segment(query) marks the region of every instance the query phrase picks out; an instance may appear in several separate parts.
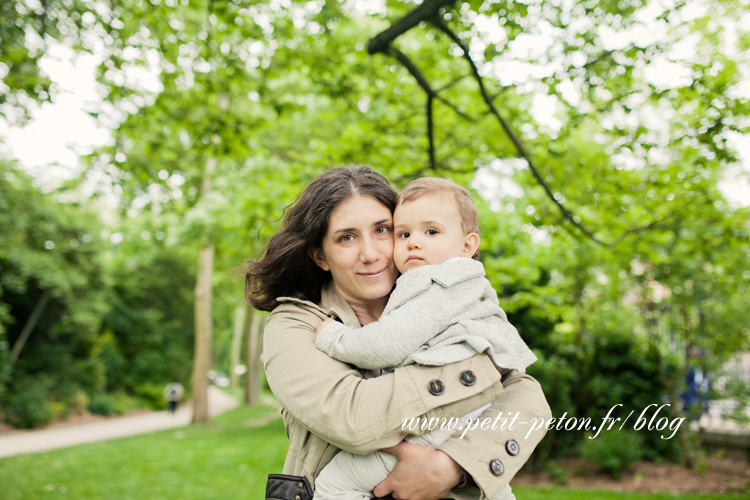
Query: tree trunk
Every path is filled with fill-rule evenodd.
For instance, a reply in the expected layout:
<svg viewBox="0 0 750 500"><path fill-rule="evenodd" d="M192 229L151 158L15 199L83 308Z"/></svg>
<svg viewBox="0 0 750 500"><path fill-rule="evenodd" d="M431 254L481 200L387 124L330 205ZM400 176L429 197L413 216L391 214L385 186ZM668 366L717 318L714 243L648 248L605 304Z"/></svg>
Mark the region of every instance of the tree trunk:
<svg viewBox="0 0 750 500"><path fill-rule="evenodd" d="M43 310L50 298L50 290L45 290L35 306L20 335L14 344L9 360L10 364L12 364L18 359L19 355L40 317Z"/></svg>
<svg viewBox="0 0 750 500"><path fill-rule="evenodd" d="M232 391L235 391L238 387L238 376L236 372L237 367L240 363L240 356L242 346L245 316L245 306L241 304L237 306L235 313L233 334L230 357L230 378Z"/></svg>
<svg viewBox="0 0 750 500"><path fill-rule="evenodd" d="M247 323L248 327L246 345L246 358L247 366L245 390L245 403L251 405L260 403L261 381L260 340L262 317L261 312L253 310L248 304L247 311Z"/></svg>
<svg viewBox="0 0 750 500"><path fill-rule="evenodd" d="M208 423L210 419L208 408L208 372L210 368L211 360L212 325L212 279L214 248L213 242L208 237L199 255L199 268L195 291L195 303L194 307L195 327L194 359L193 370L193 414L192 423ZM215 158L208 158L202 183L201 198L205 197L211 190L211 177L218 163Z"/></svg>

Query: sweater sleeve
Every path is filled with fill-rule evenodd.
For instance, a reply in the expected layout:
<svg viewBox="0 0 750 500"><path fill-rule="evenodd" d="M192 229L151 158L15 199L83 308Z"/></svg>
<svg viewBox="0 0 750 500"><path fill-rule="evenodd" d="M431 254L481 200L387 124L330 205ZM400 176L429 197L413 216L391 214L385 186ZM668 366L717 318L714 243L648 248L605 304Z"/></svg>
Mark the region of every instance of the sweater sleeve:
<svg viewBox="0 0 750 500"><path fill-rule="evenodd" d="M357 329L351 329L338 322L327 325L319 334L315 343L317 348L335 359L352 364L361 368L374 369L400 366L423 345L453 324L462 316L462 312L469 310L483 298L484 289L480 287L465 287L460 294L450 287L446 288L433 282L428 288L414 295L398 307L387 312L377 321Z"/></svg>

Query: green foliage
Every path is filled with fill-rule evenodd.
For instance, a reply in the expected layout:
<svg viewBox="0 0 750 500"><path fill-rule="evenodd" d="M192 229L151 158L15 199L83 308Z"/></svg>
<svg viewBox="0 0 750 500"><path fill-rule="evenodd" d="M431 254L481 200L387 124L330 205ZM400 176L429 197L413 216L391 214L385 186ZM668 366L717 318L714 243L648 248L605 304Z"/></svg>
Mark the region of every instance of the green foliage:
<svg viewBox="0 0 750 500"><path fill-rule="evenodd" d="M87 409L90 402L90 399L86 392L79 390L74 395L69 405L70 412L73 414L80 414L84 413Z"/></svg>
<svg viewBox="0 0 750 500"><path fill-rule="evenodd" d="M130 227L137 231L128 232L113 255L108 267L113 284L110 308L103 320L103 332L91 353L107 366L106 390L125 390L134 395L142 385L150 382L161 386L174 379L186 382L190 376L190 364L188 360L192 359L193 311L192 291L195 281L193 262L187 259L183 250L157 240L156 245L144 245L143 231L156 235L162 228L138 227L134 220Z"/></svg>
<svg viewBox="0 0 750 500"><path fill-rule="evenodd" d="M142 402L122 392L112 392L110 393L98 393L92 396L88 405L88 411L95 414L106 416L114 414L121 415L129 411L142 406Z"/></svg>
<svg viewBox="0 0 750 500"><path fill-rule="evenodd" d="M136 397L149 408L156 410L160 410L165 407L165 403L163 393L164 385L152 383L144 383L137 387L134 392Z"/></svg>
<svg viewBox="0 0 750 500"><path fill-rule="evenodd" d="M6 422L18 428L28 429L48 424L53 420L55 413L52 403L49 389L50 381L40 378L25 378L14 385L13 390L6 396L3 408Z"/></svg>
<svg viewBox="0 0 750 500"><path fill-rule="evenodd" d="M545 465L545 472L550 480L554 482L563 486L567 484L568 480L568 476L566 471L561 465L554 461L548 461Z"/></svg>
<svg viewBox="0 0 750 500"><path fill-rule="evenodd" d="M115 406L111 396L105 393L95 394L88 404L88 409L91 413L104 416L108 416L116 413Z"/></svg>
<svg viewBox="0 0 750 500"><path fill-rule="evenodd" d="M725 399L734 403L725 411L723 416L740 424L746 424L750 423L750 415L747 413L750 408L750 383L745 382L736 378L730 378L722 391L718 391L718 395L720 399Z"/></svg>
<svg viewBox="0 0 750 500"><path fill-rule="evenodd" d="M100 223L92 212L73 203L62 203L52 194L45 194L35 187L27 173L0 159L0 305L0 387L7 385L10 394L18 395L28 380L44 379L50 381L45 386L45 398L56 400L55 414L68 415L75 393L81 388L93 390L103 375L104 368L88 358L89 349L96 336L103 313L106 309L107 285L102 274L101 260L104 247L97 235ZM22 349L17 350L18 358L14 363L9 352L18 346L22 331L30 321L37 304L45 304ZM42 410L33 412L41 417L22 419L25 426L48 420L48 412ZM49 302L44 303L44 295L49 296ZM6 397L0 389L0 398Z"/></svg>
<svg viewBox="0 0 750 500"><path fill-rule="evenodd" d="M477 189L482 239L481 258L509 318L540 358L528 371L542 382L555 416L600 418L616 403L632 411L677 397L691 347L706 353L699 364L712 371L731 353L750 349L750 330L743 315L750 293L750 209L729 206L717 185L739 162L732 139L749 132L750 103L742 87L747 71L741 57L750 45L748 27L737 25L747 2L709 0L704 10L690 10L687 3L597 0L577 4L462 1L446 7L440 15L450 30L470 46L489 94L540 170L536 178L486 106L455 43L430 23L424 22L392 41L463 116L441 101L434 102L435 166L429 164L424 92L407 70L388 54L367 55L366 42L416 6L413 1L386 1L383 13L359 13L352 2L149 2L130 0L101 6L92 17L87 2L53 2L31 7L14 0L3 5L0 51L0 102L24 111L30 102L48 99L53 89L37 63L47 45L56 39L85 49L83 33L100 39L102 46L98 80L106 90L107 114L118 115L113 142L87 156L86 178L104 179L119 196L119 211L109 215L105 236L122 235L122 242L111 245L98 237L103 224L82 208L37 191L26 175L3 162L0 179L0 400L11 375L9 352L40 296L51 289L52 301L13 370L13 378L54 373L53 396L68 406L75 391L141 393L175 378L188 385L192 355L193 297L198 249L209 242L215 247L214 277L215 366L227 368L233 312L241 298L241 284L230 271L261 252L285 207L306 183L329 167L349 162L372 164L398 187L421 175L445 176ZM679 458L676 442L641 432L647 458ZM554 457L583 438L581 433L550 431L539 452ZM578 222L609 247L600 246L563 216L540 184L540 178ZM668 83L655 81L649 70L664 64L678 77ZM147 69L158 81L148 88L130 72ZM694 52L675 58L673 47L694 44ZM533 36L542 34L539 47L518 51ZM537 107L551 111L547 123L536 123ZM518 68L535 68L524 82ZM663 32L661 39L637 34Z"/></svg>
<svg viewBox="0 0 750 500"><path fill-rule="evenodd" d="M587 438L581 443L580 450L581 456L596 464L599 470L610 475L616 479L620 478L624 472L629 471L633 463L643 457L643 441L641 435L635 431L621 430L602 431L596 438L591 439Z"/></svg>

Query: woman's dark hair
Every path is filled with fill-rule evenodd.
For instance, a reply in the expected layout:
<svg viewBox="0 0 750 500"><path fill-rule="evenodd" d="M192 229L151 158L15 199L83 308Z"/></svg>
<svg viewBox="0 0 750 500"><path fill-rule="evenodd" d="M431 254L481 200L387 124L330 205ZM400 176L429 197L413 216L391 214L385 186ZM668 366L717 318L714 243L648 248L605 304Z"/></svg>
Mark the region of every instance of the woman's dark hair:
<svg viewBox="0 0 750 500"><path fill-rule="evenodd" d="M331 212L343 202L354 196L370 196L393 212L396 205L396 192L384 177L367 166L347 166L331 170L313 180L303 191L284 216L282 227L270 240L259 260L250 262L245 277L245 292L247 300L257 309L269 312L279 305L276 298L287 296L315 302L319 302L322 288L331 278L330 272L322 270L309 255L309 250L320 248L327 231Z"/></svg>

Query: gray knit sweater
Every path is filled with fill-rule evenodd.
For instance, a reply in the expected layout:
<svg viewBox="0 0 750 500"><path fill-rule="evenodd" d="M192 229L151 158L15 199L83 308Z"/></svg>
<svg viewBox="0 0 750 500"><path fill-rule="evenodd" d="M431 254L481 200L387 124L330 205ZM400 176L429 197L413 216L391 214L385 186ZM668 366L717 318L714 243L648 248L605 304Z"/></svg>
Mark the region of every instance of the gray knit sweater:
<svg viewBox="0 0 750 500"><path fill-rule="evenodd" d="M366 369L391 368L414 363L424 365L440 366L468 358L478 353L487 352L498 367L522 371L537 359L508 320L498 301L496 293L485 276L483 265L475 260L462 258L450 260L440 265L427 265L408 271L399 278L380 319L359 329L350 329L337 321L326 326L316 339L316 348L334 358Z"/></svg>

